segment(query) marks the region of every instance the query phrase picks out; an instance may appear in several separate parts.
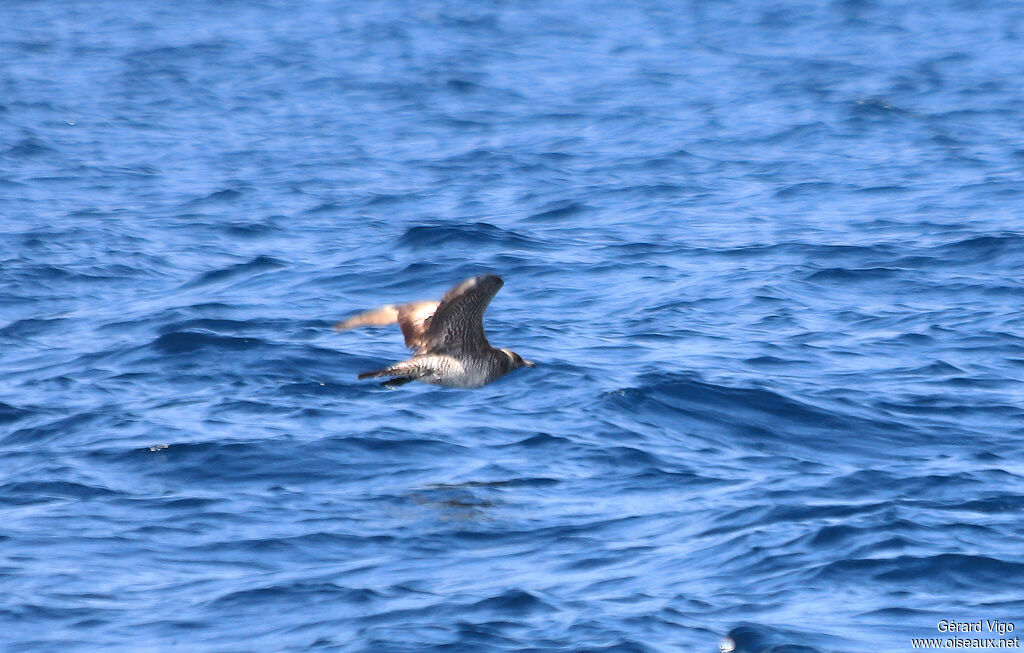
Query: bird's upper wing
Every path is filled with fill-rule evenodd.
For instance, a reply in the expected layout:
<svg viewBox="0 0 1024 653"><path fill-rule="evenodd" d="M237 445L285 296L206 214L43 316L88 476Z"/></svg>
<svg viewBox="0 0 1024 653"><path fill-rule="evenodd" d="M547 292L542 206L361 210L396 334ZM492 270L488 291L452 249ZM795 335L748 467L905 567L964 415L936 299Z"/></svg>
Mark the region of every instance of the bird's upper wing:
<svg viewBox="0 0 1024 653"><path fill-rule="evenodd" d="M483 315L491 300L503 285L503 280L495 275L481 275L466 280L455 286L445 294L433 315L426 323L425 344L423 352L460 354L484 350L490 347L483 329Z"/></svg>

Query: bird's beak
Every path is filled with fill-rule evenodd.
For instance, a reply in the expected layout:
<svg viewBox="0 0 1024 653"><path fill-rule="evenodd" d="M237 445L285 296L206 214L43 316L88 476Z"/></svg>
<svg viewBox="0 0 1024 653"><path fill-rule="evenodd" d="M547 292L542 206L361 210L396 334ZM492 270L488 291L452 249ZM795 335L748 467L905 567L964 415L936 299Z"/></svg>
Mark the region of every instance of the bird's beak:
<svg viewBox="0 0 1024 653"><path fill-rule="evenodd" d="M525 359L523 359L524 364L526 367L535 368L536 366L537 365L533 362Z"/></svg>

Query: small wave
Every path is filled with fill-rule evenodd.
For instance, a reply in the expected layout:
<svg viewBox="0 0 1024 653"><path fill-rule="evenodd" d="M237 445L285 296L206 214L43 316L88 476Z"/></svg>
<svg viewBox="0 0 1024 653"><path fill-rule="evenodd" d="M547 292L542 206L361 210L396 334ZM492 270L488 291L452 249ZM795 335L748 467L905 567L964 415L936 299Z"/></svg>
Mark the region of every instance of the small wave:
<svg viewBox="0 0 1024 653"><path fill-rule="evenodd" d="M152 342L150 346L164 354L175 354L188 353L203 349L229 350L234 351L253 349L265 343L259 338L227 336L209 333L190 331L176 331L162 335Z"/></svg>
<svg viewBox="0 0 1024 653"><path fill-rule="evenodd" d="M244 332L252 328L252 324L248 321L212 318L195 318L167 324L160 328L160 334L166 334L181 331L202 330L220 333L226 332L236 334Z"/></svg>
<svg viewBox="0 0 1024 653"><path fill-rule="evenodd" d="M800 197L830 192L836 188L836 185L830 182L803 182L790 185L776 191L775 197L780 198Z"/></svg>
<svg viewBox="0 0 1024 653"><path fill-rule="evenodd" d="M871 435L886 439L894 437L907 438L914 432L904 423L864 418L832 408L828 409L784 396L774 391L751 387L733 387L704 382L691 375L677 374L664 376L644 375L642 386L608 394L608 399L624 409L643 415L644 421L668 425L674 432L679 430L681 417L697 431L707 427L752 440L762 446L769 441L827 449L840 442L848 449L858 448L865 452L872 450L867 443Z"/></svg>
<svg viewBox="0 0 1024 653"><path fill-rule="evenodd" d="M260 255L247 262L229 266L224 268L203 273L186 283L184 287L198 287L230 280L235 278L251 276L260 273L280 269L286 267L285 263L271 256Z"/></svg>
<svg viewBox="0 0 1024 653"><path fill-rule="evenodd" d="M340 212L343 208L341 204L331 201L321 203L314 207L305 210L304 215L331 215Z"/></svg>
<svg viewBox="0 0 1024 653"><path fill-rule="evenodd" d="M889 194L895 194L907 192L910 188L906 186L898 185L878 185L874 186L868 186L857 188L853 192L857 193L874 195Z"/></svg>
<svg viewBox="0 0 1024 653"><path fill-rule="evenodd" d="M976 499L964 502L956 506L951 506L954 509L985 514L1020 513L1024 511L1024 496L1011 494L1005 494Z"/></svg>
<svg viewBox="0 0 1024 653"><path fill-rule="evenodd" d="M892 104L887 100L878 98L868 98L866 99L860 99L847 103L850 115L852 119L891 119L908 117L914 114L901 109Z"/></svg>
<svg viewBox="0 0 1024 653"><path fill-rule="evenodd" d="M735 653L819 653L825 650L840 650L834 647L837 643L835 639L818 634L811 634L759 624L743 624L730 629L726 639L720 648Z"/></svg>
<svg viewBox="0 0 1024 653"><path fill-rule="evenodd" d="M571 443L571 441L567 438L546 433L538 433L522 440L502 446L509 448L520 448L518 447L533 448L560 447Z"/></svg>
<svg viewBox="0 0 1024 653"><path fill-rule="evenodd" d="M422 199L423 195L415 192L407 193L389 193L378 192L371 193L369 197L362 202L363 206L370 207L379 206L383 207L395 205L405 202L410 202Z"/></svg>
<svg viewBox="0 0 1024 653"><path fill-rule="evenodd" d="M896 277L907 272L903 270L884 267L862 268L846 268L834 267L816 271L805 278L809 281L822 282L844 281L853 282L871 282Z"/></svg>
<svg viewBox="0 0 1024 653"><path fill-rule="evenodd" d="M56 151L38 139L30 136L20 140L3 152L3 156L14 158L29 158L46 155Z"/></svg>
<svg viewBox="0 0 1024 653"><path fill-rule="evenodd" d="M528 216L524 221L531 222L555 222L575 216L589 209L585 204L571 201L555 203L542 211Z"/></svg>
<svg viewBox="0 0 1024 653"><path fill-rule="evenodd" d="M744 362L749 365L756 367L779 368L777 367L796 366L806 364L807 360L796 360L786 359L774 356L766 355L746 359Z"/></svg>
<svg viewBox="0 0 1024 653"><path fill-rule="evenodd" d="M73 482L49 481L27 481L7 483L0 486L0 503L5 503L9 505L28 505L64 499L73 499L86 500L100 497L117 496L118 492L102 487Z"/></svg>
<svg viewBox="0 0 1024 653"><path fill-rule="evenodd" d="M95 426L109 417L93 412L82 412L82 413L54 419L48 422L25 427L14 431L5 436L2 441L6 445L38 445L53 439L57 439L65 436L70 433L77 433L87 426Z"/></svg>
<svg viewBox="0 0 1024 653"><path fill-rule="evenodd" d="M0 188L24 188L28 185L5 177L0 177Z"/></svg>
<svg viewBox="0 0 1024 653"><path fill-rule="evenodd" d="M0 402L0 424L14 422L34 414L36 412L26 409L17 407L7 403Z"/></svg>
<svg viewBox="0 0 1024 653"><path fill-rule="evenodd" d="M1001 257L1012 257L1016 260L1024 259L1024 235L1016 233L1006 233L999 235L977 236L934 247L931 252L936 263L947 264L951 261L958 261L962 263L978 263L992 266Z"/></svg>
<svg viewBox="0 0 1024 653"><path fill-rule="evenodd" d="M267 605L278 605L283 602L293 605L311 602L328 601L361 605L370 603L382 597L380 593L368 588L350 588L331 583L299 582L261 587L231 592L221 596L209 603L209 608L222 609L228 608L249 611L261 610Z"/></svg>
<svg viewBox="0 0 1024 653"><path fill-rule="evenodd" d="M148 61L159 63L178 61L189 58L198 58L205 61L208 57L224 55L232 47L230 43L222 39L207 39L180 45L161 45L133 49L126 56L126 61Z"/></svg>
<svg viewBox="0 0 1024 653"><path fill-rule="evenodd" d="M0 329L0 337L16 338L21 339L36 336L66 324L67 318L24 318L10 323Z"/></svg>
<svg viewBox="0 0 1024 653"><path fill-rule="evenodd" d="M186 203L185 206L198 206L202 205L224 203L233 201L243 196L243 191L236 189L229 188L209 193L208 195L194 199Z"/></svg>
<svg viewBox="0 0 1024 653"><path fill-rule="evenodd" d="M515 589L506 591L498 595L478 601L470 607L474 610L489 612L495 612L502 615L515 614L521 615L539 611L550 612L554 610L553 606L527 591Z"/></svg>
<svg viewBox="0 0 1024 653"><path fill-rule="evenodd" d="M478 246L483 245L495 245L503 247L533 248L540 246L539 242L512 231L506 230L487 223L478 223L458 224L454 223L411 227L398 240L400 245L413 248L434 247L446 246L455 243Z"/></svg>
<svg viewBox="0 0 1024 653"><path fill-rule="evenodd" d="M920 556L904 555L890 558L842 559L823 565L815 575L819 580L830 582L855 581L862 584L866 576L880 582L889 583L904 590L917 586L924 590L933 587L942 587L946 591L968 591L974 593L984 592L986 588L994 592L1004 591L1006 579L1024 577L1024 564L982 555L971 555L956 553L944 553L931 556Z"/></svg>
<svg viewBox="0 0 1024 653"><path fill-rule="evenodd" d="M224 226L225 233L235 237L257 239L269 236L280 231L280 226L273 220L269 219L260 222L254 221L242 221L228 224Z"/></svg>

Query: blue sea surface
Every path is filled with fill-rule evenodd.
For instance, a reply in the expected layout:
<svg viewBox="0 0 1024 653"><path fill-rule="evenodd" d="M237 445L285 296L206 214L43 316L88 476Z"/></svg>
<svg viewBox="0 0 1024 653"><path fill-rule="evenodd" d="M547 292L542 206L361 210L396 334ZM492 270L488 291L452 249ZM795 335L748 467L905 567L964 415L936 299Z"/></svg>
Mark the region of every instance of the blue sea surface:
<svg viewBox="0 0 1024 653"><path fill-rule="evenodd" d="M802 653L912 650L912 638L943 637L940 620L1013 622L1015 632L972 635L1012 640L1024 627L1024 4L1009 1L793 0L376 2L199 0L145 2L10 0L0 3L0 651L544 651ZM438 298L455 282L489 272L506 280L485 317L490 340L538 363L476 391L411 384L393 390L355 377L406 357L397 327L331 332L335 321L386 303Z"/></svg>

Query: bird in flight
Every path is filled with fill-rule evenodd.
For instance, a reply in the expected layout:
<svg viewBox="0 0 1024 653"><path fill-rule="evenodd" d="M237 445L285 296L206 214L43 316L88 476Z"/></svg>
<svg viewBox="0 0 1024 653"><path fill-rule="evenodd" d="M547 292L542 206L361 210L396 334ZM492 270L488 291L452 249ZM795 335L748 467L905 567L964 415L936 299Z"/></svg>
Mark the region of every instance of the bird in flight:
<svg viewBox="0 0 1024 653"><path fill-rule="evenodd" d="M392 377L382 384L389 387L399 386L414 380L441 386L461 388L476 388L487 384L516 369L536 365L510 350L494 348L489 343L483 330L483 315L491 300L505 283L497 275L479 275L463 281L449 290L439 302L421 301L386 306L361 313L335 325L334 330L341 331L364 326L384 326L398 322L406 344L415 353L412 357L379 370L360 374L358 379Z"/></svg>

